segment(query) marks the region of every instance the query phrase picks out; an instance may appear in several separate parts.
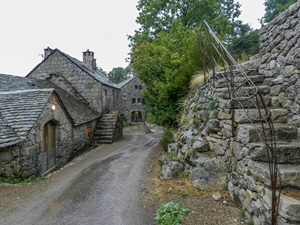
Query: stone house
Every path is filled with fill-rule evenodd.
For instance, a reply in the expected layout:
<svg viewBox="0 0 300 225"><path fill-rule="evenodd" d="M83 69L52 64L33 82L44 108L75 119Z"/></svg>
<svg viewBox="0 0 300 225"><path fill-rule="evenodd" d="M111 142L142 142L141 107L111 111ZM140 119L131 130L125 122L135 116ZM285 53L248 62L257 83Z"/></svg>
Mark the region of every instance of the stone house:
<svg viewBox="0 0 300 225"><path fill-rule="evenodd" d="M89 145L98 119L102 115L83 102L79 101L73 96L49 81L41 81L8 75L0 75L0 177L7 177L11 178L16 177L24 178L40 176L64 165L76 152Z"/></svg>
<svg viewBox="0 0 300 225"><path fill-rule="evenodd" d="M44 58L25 78L8 75L0 74L0 177L18 177L23 178L40 176L62 166L79 151L93 144L110 143L119 139L122 135L122 129L121 116L109 114L115 112L124 113L128 121L144 121L146 116L143 102L140 96L143 86L138 78L134 77L120 85L116 85L97 69L94 53L88 50L84 52L82 62L57 49L53 50L49 47L44 50ZM129 102L124 101L128 98L121 99L121 90L125 90L123 95L128 96Z"/></svg>
<svg viewBox="0 0 300 225"><path fill-rule="evenodd" d="M119 109L123 114L126 121L131 122L144 122L146 119L146 109L142 95L141 95L144 88L145 87L141 81L137 76L133 76L127 80L122 82L118 84L118 87L121 88L122 97L120 102Z"/></svg>
<svg viewBox="0 0 300 225"><path fill-rule="evenodd" d="M57 49L53 49L49 48L44 49L44 60L31 71L30 71L26 77L44 80L49 80L83 102L87 103L96 110L101 113L115 111L119 102L120 90L117 85L110 81L105 75L101 73L97 67L95 58L94 57L94 52L88 50L83 53L83 60L82 62Z"/></svg>

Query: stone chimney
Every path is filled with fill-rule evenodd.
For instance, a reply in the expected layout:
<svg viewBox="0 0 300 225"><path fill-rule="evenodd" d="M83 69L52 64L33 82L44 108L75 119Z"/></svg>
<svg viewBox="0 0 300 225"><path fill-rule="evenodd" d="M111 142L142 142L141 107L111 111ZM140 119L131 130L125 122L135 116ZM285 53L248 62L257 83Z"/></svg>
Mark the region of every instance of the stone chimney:
<svg viewBox="0 0 300 225"><path fill-rule="evenodd" d="M88 49L86 50L88 51L83 52L83 64L88 68L93 71L97 70L96 59L94 59L94 52L93 52Z"/></svg>
<svg viewBox="0 0 300 225"><path fill-rule="evenodd" d="M48 57L52 52L53 51L50 47L46 47L48 48L44 49L44 58Z"/></svg>

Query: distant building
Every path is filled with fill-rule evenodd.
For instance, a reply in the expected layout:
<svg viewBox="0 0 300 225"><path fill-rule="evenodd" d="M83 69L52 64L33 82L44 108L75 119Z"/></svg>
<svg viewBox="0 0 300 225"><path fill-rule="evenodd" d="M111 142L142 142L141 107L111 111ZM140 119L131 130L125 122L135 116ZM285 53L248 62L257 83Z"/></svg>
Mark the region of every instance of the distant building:
<svg viewBox="0 0 300 225"><path fill-rule="evenodd" d="M129 122L144 122L146 119L146 107L144 103L144 101L142 97L142 93L145 87L141 81L138 77L135 76L131 78L118 84L118 87L122 89L120 94L122 94L119 109L119 111L123 113L125 120Z"/></svg>

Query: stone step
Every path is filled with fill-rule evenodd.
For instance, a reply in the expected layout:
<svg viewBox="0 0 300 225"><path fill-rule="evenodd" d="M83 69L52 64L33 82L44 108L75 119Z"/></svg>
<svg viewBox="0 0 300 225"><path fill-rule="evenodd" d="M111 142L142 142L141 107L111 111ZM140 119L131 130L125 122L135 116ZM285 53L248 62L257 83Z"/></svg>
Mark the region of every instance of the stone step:
<svg viewBox="0 0 300 225"><path fill-rule="evenodd" d="M262 104L260 100L257 104L254 98L251 99L243 101L234 101L235 104L232 106L236 109L253 109L257 108L257 105L261 107L262 107ZM230 99L219 99L219 107L222 108L232 109L231 103ZM263 100L265 105L270 108L271 106L272 108L271 99L273 99L269 96L263 96Z"/></svg>
<svg viewBox="0 0 300 225"><path fill-rule="evenodd" d="M281 192L279 208L279 213L278 211L279 217L279 223L277 224L300 224L298 223L289 223L292 221L300 221L300 194L299 190L293 190L287 191L283 189ZM268 207L267 208L271 209L272 197L272 193L270 189L266 188L264 190L264 195L262 199L264 204Z"/></svg>
<svg viewBox="0 0 300 225"><path fill-rule="evenodd" d="M100 134L107 133L111 133L111 135L114 131L114 129L112 128L108 129L100 129L95 131L95 135Z"/></svg>
<svg viewBox="0 0 300 225"><path fill-rule="evenodd" d="M113 123L117 120L113 119L100 119L102 120L98 123Z"/></svg>
<svg viewBox="0 0 300 225"><path fill-rule="evenodd" d="M113 143L113 140L100 140L100 143L103 144L108 144Z"/></svg>
<svg viewBox="0 0 300 225"><path fill-rule="evenodd" d="M287 163L291 164L300 163L300 143L295 141L293 142L286 143L280 142L276 143L276 148L277 162L280 163ZM266 152L266 147L264 143L250 143L250 153L249 155L252 160L256 161L267 162L268 160Z"/></svg>
<svg viewBox="0 0 300 225"><path fill-rule="evenodd" d="M294 164L278 164L279 174L280 172L281 186L282 188L299 189L300 189L300 165ZM247 165L249 172L255 180L261 182L270 187L271 185L269 171L269 167L268 163L264 162L259 162L251 160L249 160Z"/></svg>
<svg viewBox="0 0 300 225"><path fill-rule="evenodd" d="M233 94L235 100L238 101L243 101L251 97L251 96L254 97L254 95L258 92L262 94L268 94L270 91L270 86L268 85L260 85L258 86L250 86L252 87L245 86L238 88ZM228 88L224 87L226 88L216 88L215 91L217 97L225 99L230 99L230 93L228 90Z"/></svg>
<svg viewBox="0 0 300 225"><path fill-rule="evenodd" d="M235 139L240 142L244 144L245 144L253 142L261 142L263 137L263 130L261 124L253 124L249 123L251 124L238 124L236 131L236 135ZM297 138L297 128L284 123L276 123L272 125L274 125L275 135L277 139L277 141L289 141L296 140ZM269 140L272 138L270 133L270 129L265 123L267 140Z"/></svg>
<svg viewBox="0 0 300 225"><path fill-rule="evenodd" d="M96 137L95 140L97 139L98 140L113 140L113 136L111 135L103 135Z"/></svg>
<svg viewBox="0 0 300 225"><path fill-rule="evenodd" d="M250 123L252 120L252 122L261 121L258 119L262 118L263 119L269 115L271 116L273 123L286 123L288 120L288 115L289 111L287 109L279 108L275 109L271 109L268 111L266 111L262 109L258 110L259 109L249 109L245 108L247 109L236 109L235 111L234 118L237 123Z"/></svg>
<svg viewBox="0 0 300 225"><path fill-rule="evenodd" d="M244 86L247 86L255 84L256 85L262 85L264 81L265 78L264 75L254 74L256 75L251 75L247 77L241 76L242 75L234 76L233 83L234 87L238 87L240 85L244 83ZM230 76L225 78L225 77L219 75L214 82L214 86L217 88L224 88L231 84ZM249 79L253 82L251 83L245 83L248 79Z"/></svg>
<svg viewBox="0 0 300 225"><path fill-rule="evenodd" d="M116 137L115 138L116 135L115 130L118 130L119 128L116 124L118 120L118 116L114 114L103 114L103 115L100 120L97 124L96 129L94 135L94 142L95 144L108 143L112 143Z"/></svg>
<svg viewBox="0 0 300 225"><path fill-rule="evenodd" d="M96 130L108 130L116 128L115 127L115 126L111 124L109 125L104 125L98 126L97 125Z"/></svg>

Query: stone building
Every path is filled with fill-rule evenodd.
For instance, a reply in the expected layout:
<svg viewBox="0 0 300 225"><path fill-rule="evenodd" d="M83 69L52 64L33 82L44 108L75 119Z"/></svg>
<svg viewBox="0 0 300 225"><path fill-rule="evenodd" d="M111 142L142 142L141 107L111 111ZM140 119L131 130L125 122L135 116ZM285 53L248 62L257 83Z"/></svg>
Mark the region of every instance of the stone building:
<svg viewBox="0 0 300 225"><path fill-rule="evenodd" d="M143 86L138 78L134 77L119 86L113 83L97 69L96 60L93 52L88 50L84 52L82 62L57 49L48 48L44 49L44 58L25 78L8 75L0 75L0 177L18 177L23 178L40 176L62 166L79 151L91 145L97 145L101 143L110 143L119 139L122 135L122 123L121 116L112 113L118 112L123 113L129 121L144 121L146 116L143 102L140 96ZM121 90L125 91L123 95L128 97L121 99Z"/></svg>
<svg viewBox="0 0 300 225"><path fill-rule="evenodd" d="M44 49L44 60L33 69L26 77L44 80L49 80L83 102L87 103L96 110L101 113L115 111L120 100L120 89L103 74L98 70L94 56L94 52L88 50L83 53L83 58L82 62L57 49L53 49L49 48Z"/></svg>
<svg viewBox="0 0 300 225"><path fill-rule="evenodd" d="M146 110L145 106L144 101L141 94L144 88L145 87L141 81L138 77L135 76L130 78L129 79L118 84L118 87L121 88L121 92L122 94L119 108L120 112L122 112L126 121L131 122L144 122L146 119Z"/></svg>
<svg viewBox="0 0 300 225"><path fill-rule="evenodd" d="M91 108L85 103L79 101L73 96L49 81L43 81L1 74L0 79L0 177L18 178L24 178L40 176L64 165L76 152L89 145L94 131L97 120L101 116L99 112Z"/></svg>

